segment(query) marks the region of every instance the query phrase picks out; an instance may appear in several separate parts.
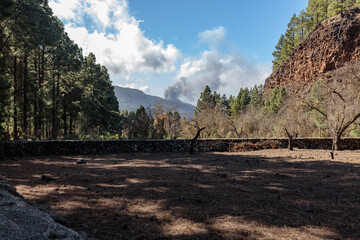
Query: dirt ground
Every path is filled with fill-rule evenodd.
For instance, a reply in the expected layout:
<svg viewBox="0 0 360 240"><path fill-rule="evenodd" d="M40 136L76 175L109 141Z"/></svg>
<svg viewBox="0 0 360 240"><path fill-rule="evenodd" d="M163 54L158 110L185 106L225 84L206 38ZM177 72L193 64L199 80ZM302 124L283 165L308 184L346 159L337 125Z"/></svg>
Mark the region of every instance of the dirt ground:
<svg viewBox="0 0 360 240"><path fill-rule="evenodd" d="M9 182L15 186L20 194L41 204L49 204L62 216L69 220L73 229L86 232L90 236L100 239L297 239L360 239L360 151L342 151L337 153L335 160L330 160L330 151L318 150L300 150L290 151L282 149L237 153L198 153L191 155L187 153L144 153L83 156L57 156L7 160L0 163L0 175L6 176ZM44 182L40 177L45 174L54 177L56 182ZM73 163L79 159L85 159L88 163L83 165Z"/></svg>

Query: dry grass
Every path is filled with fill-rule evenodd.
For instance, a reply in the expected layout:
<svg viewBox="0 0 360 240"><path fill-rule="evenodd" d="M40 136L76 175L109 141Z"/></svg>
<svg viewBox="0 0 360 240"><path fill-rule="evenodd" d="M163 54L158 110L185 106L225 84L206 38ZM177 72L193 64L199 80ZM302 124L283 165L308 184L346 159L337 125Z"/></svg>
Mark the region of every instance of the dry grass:
<svg viewBox="0 0 360 240"><path fill-rule="evenodd" d="M283 149L254 151L242 153L206 153L190 155L182 153L144 153L89 156L43 157L0 162L0 175L5 175L21 194L40 203L48 204L70 221L74 229L86 231L89 235L99 239L348 239L360 239L360 151L347 151L339 152L335 161L330 161L330 152L319 150L297 150L292 152ZM52 183L46 183L40 180L43 173L58 179ZM75 160L84 158L89 162L85 165L75 165Z"/></svg>

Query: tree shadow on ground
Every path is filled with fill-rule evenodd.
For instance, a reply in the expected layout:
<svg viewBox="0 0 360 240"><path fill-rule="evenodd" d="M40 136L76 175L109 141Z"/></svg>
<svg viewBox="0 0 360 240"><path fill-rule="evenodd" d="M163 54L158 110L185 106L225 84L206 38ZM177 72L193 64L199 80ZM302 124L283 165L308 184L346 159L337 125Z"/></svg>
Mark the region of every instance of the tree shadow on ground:
<svg viewBox="0 0 360 240"><path fill-rule="evenodd" d="M24 196L49 205L70 221L74 229L86 231L89 235L99 239L279 239L283 238L298 239L360 239L360 165L336 161L299 160L279 157L273 158L243 153L239 155L216 153L206 153L191 155L180 153L137 153L135 154L118 154L98 156L54 157L29 158L17 161L7 161L0 164L0 174L5 175L8 179ZM44 173L56 178L56 182L46 183L40 179ZM74 160L85 157L86 165L75 165Z"/></svg>

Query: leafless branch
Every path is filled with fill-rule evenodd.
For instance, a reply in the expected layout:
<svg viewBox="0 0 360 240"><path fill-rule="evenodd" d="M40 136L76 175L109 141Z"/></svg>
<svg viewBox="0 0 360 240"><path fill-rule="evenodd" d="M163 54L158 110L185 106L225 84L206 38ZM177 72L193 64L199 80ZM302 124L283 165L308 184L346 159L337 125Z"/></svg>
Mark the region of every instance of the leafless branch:
<svg viewBox="0 0 360 240"><path fill-rule="evenodd" d="M327 94L334 94L338 96L344 103L345 101L345 100L341 94L337 91L335 89L331 89L331 91Z"/></svg>
<svg viewBox="0 0 360 240"><path fill-rule="evenodd" d="M308 106L308 108L309 106L311 110L315 110L316 111L322 115L327 119L328 119L328 117L326 113L317 107L311 104L306 101L302 100L302 102Z"/></svg>

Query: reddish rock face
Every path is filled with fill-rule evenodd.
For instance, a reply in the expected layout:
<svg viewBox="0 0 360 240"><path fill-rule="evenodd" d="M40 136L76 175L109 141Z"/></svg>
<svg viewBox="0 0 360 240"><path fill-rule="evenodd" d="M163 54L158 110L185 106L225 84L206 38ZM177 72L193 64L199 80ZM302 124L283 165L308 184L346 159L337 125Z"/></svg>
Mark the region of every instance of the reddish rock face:
<svg viewBox="0 0 360 240"><path fill-rule="evenodd" d="M270 77L266 79L264 89L265 93L277 86L281 86L285 85L291 87L286 90L295 93L301 91L307 85L329 75L331 71L342 67L348 63L360 59L360 8L352 8L342 16L338 16L328 19L317 25L313 31L298 46L289 59L285 61L281 67L273 72Z"/></svg>

